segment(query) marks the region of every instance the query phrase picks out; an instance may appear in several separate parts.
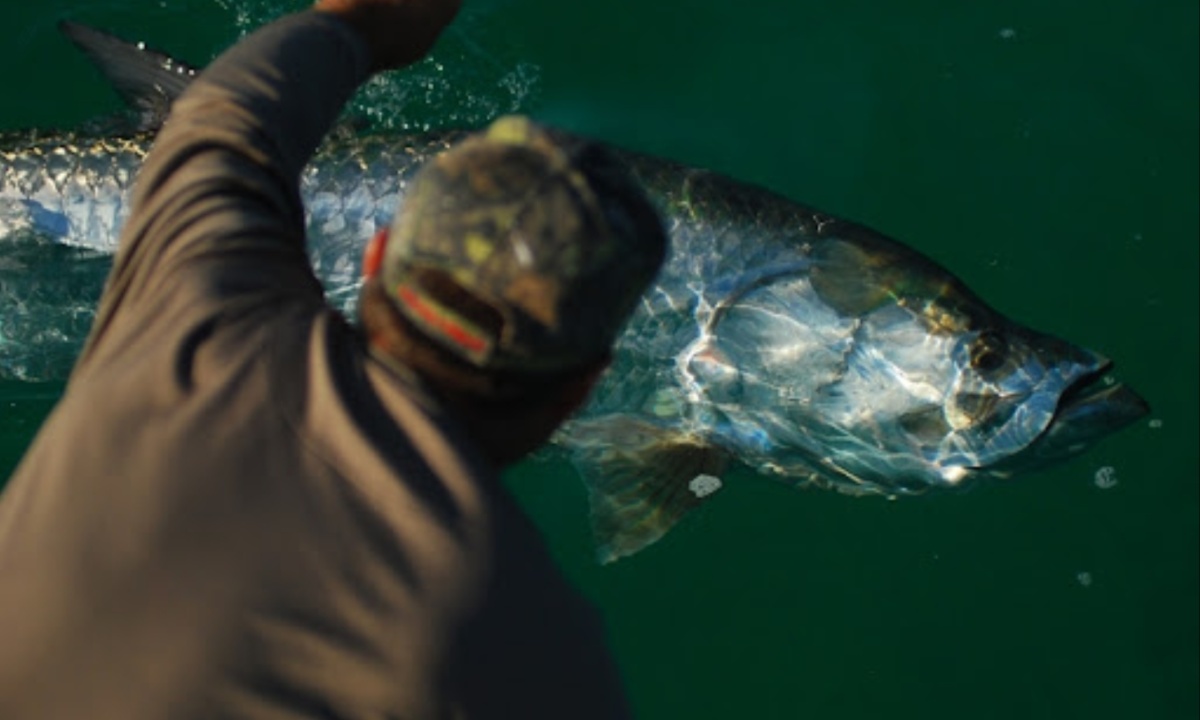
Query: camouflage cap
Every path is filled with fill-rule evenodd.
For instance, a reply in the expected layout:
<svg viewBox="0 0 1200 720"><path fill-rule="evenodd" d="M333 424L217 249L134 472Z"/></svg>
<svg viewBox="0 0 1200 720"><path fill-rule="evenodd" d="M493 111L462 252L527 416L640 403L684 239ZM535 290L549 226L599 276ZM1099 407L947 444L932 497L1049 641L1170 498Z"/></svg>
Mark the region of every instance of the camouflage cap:
<svg viewBox="0 0 1200 720"><path fill-rule="evenodd" d="M666 249L666 236L658 215L639 187L609 151L594 143L541 127L522 117L514 116L497 119L486 131L470 137L430 161L415 177L393 225L382 265L382 281L399 311L424 334L476 367L531 373L562 371L596 360L607 351L661 265Z"/></svg>

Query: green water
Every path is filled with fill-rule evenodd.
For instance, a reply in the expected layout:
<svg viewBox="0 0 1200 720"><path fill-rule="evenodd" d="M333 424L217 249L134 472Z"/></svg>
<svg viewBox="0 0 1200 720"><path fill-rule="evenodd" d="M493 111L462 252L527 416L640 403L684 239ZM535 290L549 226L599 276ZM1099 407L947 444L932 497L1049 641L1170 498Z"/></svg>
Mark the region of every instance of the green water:
<svg viewBox="0 0 1200 720"><path fill-rule="evenodd" d="M511 481L568 572L603 609L636 707L643 718L1196 718L1198 714L1198 487L1200 480L1198 289L1198 7L1195 1L946 3L800 2L469 0L463 17L432 63L403 84L406 116L382 118L400 124L476 123L513 108L623 144L723 171L890 232L950 267L996 308L1023 322L1104 352L1153 406L1152 418L1055 470L963 493L896 502L792 491L752 477L734 477L712 503L651 550L609 568L591 562L583 489L566 465L528 464ZM115 101L54 31L54 20L69 17L107 26L201 63L245 29L293 4L228 0L2 0L0 18L0 128L71 124L115 108ZM62 387L0 383L0 477L7 477ZM1103 491L1092 480L1105 465L1114 468L1119 485Z"/></svg>

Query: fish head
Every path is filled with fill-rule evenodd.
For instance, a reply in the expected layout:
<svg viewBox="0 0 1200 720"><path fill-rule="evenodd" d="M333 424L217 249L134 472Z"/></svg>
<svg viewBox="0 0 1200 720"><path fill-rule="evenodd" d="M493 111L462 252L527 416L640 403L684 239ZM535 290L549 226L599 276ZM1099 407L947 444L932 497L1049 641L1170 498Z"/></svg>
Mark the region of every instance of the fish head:
<svg viewBox="0 0 1200 720"><path fill-rule="evenodd" d="M949 371L941 404L914 409L897 417L894 431L922 453L949 485L983 474L1003 477L1063 460L1088 448L1103 437L1146 415L1149 407L1136 393L1107 376L1113 363L1104 356L1061 339L1019 326L989 312L991 320L986 327L962 332L949 343L949 363L934 363Z"/></svg>
<svg viewBox="0 0 1200 720"><path fill-rule="evenodd" d="M1005 476L1066 458L1146 414L1148 407L1134 392L1106 378L1112 363L1103 356L1053 336L1030 330L992 310L945 270L881 239L874 242L829 240L812 250L806 267L754 278L731 296L710 327L703 345L686 359L691 382L715 408L713 425L757 468L792 477L806 472L841 489L897 495L964 484L981 475Z"/></svg>
<svg viewBox="0 0 1200 720"><path fill-rule="evenodd" d="M968 474L988 474L1000 477L1049 465L1080 453L1105 436L1147 415L1149 406L1137 393L1108 375L1114 364L1106 357L1053 336L999 320L990 327L964 334L953 352L954 380L947 395L943 414L949 428L935 461L952 473L958 468Z"/></svg>

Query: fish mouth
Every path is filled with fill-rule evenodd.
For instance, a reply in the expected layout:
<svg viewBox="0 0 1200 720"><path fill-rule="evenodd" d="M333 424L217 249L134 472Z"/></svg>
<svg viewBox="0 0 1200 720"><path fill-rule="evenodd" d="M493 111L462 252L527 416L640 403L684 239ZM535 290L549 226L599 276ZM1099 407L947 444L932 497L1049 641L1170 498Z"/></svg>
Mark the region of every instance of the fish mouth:
<svg viewBox="0 0 1200 720"><path fill-rule="evenodd" d="M1053 462L1081 452L1101 437L1108 435L1146 416L1150 410L1149 404L1138 394L1109 375L1114 363L1105 358L1097 358L1097 362L1067 387L1060 396L1053 419L1043 432L1029 447L1030 454L1042 462Z"/></svg>
<svg viewBox="0 0 1200 720"><path fill-rule="evenodd" d="M1072 384L1060 398L1054 421L1069 421L1082 414L1099 412L1111 421L1117 421L1123 425L1137 420L1149 413L1149 404L1135 392L1108 376L1114 364L1105 358L1095 370L1084 375Z"/></svg>
<svg viewBox="0 0 1200 720"><path fill-rule="evenodd" d="M1084 373L1067 387L1060 396L1055 415L1056 420L1065 413L1070 414L1073 409L1084 407L1092 403L1096 402L1096 398L1116 385L1110 380L1106 380L1114 365L1112 361L1106 358L1098 358L1095 367L1089 371Z"/></svg>

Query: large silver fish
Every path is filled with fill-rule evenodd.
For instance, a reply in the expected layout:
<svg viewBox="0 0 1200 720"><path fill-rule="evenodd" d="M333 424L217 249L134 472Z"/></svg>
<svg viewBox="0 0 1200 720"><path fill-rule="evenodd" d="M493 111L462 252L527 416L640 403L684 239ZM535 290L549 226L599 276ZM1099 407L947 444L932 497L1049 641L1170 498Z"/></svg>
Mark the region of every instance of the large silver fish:
<svg viewBox="0 0 1200 720"><path fill-rule="evenodd" d="M739 464L792 485L826 487L851 493L897 496L966 485L979 476L1005 477L1070 456L1147 413L1146 403L1122 384L1100 382L1112 363L1089 350L1018 325L988 307L949 272L913 250L866 227L812 210L766 190L664 160L617 151L665 214L673 243L668 262L619 341L615 361L587 406L558 436L588 484L600 557L607 561L635 552L658 539L688 511L718 489L729 469ZM0 377L62 377L84 333L124 214L128 189L152 137L104 138L27 134L3 138L0 151ZM416 167L459 136L454 132L417 136L334 137L319 151L302 178L313 263L335 304L347 309L354 299L361 242L391 215ZM66 31L113 78L122 94L153 119L159 117L193 72L181 63L77 25Z"/></svg>

